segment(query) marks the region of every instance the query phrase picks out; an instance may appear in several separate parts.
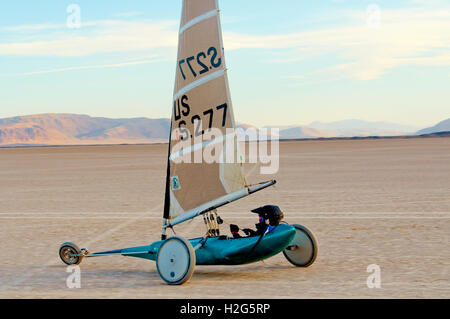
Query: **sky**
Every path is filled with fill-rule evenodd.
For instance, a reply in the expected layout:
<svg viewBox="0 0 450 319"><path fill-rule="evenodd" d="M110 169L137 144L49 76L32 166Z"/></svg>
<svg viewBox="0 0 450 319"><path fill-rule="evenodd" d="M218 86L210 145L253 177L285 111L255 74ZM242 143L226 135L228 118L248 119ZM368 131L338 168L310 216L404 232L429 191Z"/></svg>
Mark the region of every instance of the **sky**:
<svg viewBox="0 0 450 319"><path fill-rule="evenodd" d="M232 98L237 121L258 126L307 124L314 121L328 122L350 119L393 122L420 127L430 126L450 117L450 0L384 0L374 1L332 0L311 1L295 0L221 0L220 4L226 56ZM182 0L108 0L47 0L33 1L17 0L0 3L0 118L21 115L47 113L71 113L118 118L142 117L157 118L170 117L176 63L177 39ZM74 7L79 9L80 27L74 27Z"/></svg>

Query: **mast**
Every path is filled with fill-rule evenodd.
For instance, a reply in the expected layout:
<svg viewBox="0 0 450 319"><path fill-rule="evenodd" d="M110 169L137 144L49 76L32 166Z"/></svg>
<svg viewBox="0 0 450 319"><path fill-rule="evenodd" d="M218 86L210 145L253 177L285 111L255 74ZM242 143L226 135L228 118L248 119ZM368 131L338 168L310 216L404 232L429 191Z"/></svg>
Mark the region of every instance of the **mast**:
<svg viewBox="0 0 450 319"><path fill-rule="evenodd" d="M164 207L163 216L163 227L162 231L161 240L165 240L167 238L165 225L166 225L169 218L170 210L170 156L172 128L172 124L170 125L169 140L168 152L167 163L166 179L165 190Z"/></svg>

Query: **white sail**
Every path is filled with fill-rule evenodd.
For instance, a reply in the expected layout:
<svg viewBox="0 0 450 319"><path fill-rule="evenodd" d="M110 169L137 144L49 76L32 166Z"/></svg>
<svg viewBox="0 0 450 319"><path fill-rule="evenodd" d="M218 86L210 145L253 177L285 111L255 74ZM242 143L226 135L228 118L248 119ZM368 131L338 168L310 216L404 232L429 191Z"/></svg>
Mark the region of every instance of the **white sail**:
<svg viewBox="0 0 450 319"><path fill-rule="evenodd" d="M178 57L173 102L172 126L166 184L166 197L164 218L171 219L195 212L202 211L228 200L228 197L249 195L239 154L234 117L230 94L222 40L220 17L217 0L184 0L179 35ZM208 162L203 159L199 162L195 162L195 156L213 146L221 151L215 162ZM224 161L225 156L232 161Z"/></svg>

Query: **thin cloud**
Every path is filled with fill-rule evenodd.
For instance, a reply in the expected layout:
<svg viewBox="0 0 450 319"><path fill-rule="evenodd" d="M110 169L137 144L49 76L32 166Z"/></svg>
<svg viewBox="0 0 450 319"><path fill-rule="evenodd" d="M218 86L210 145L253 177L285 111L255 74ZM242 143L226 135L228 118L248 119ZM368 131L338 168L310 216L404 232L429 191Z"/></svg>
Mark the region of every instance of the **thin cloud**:
<svg viewBox="0 0 450 319"><path fill-rule="evenodd" d="M29 25L9 26L0 28L0 30L16 32L17 31L36 31L49 30L60 29L64 26L63 25L51 24L39 24L35 25Z"/></svg>
<svg viewBox="0 0 450 319"><path fill-rule="evenodd" d="M145 22L132 22L116 20L111 20L107 21L99 21L83 23L80 29L75 31L70 29L65 28L63 32L59 30L53 34L53 40L40 40L43 38L52 38L52 34L47 32L43 34L35 36L35 40L22 42L18 41L10 43L0 43L0 55L7 56L54 56L71 57L86 56L104 53L147 51L162 48L175 47L177 42L177 28L178 24L173 21ZM83 30L85 26L89 26L89 32Z"/></svg>
<svg viewBox="0 0 450 319"><path fill-rule="evenodd" d="M349 13L351 25L320 30L307 31L288 34L256 36L233 33L225 33L225 41L228 50L235 50L244 48L263 49L292 49L293 55L272 60L272 62L292 62L309 59L326 54L335 54L338 59L336 65L322 70L324 75L330 72L340 73L339 78L345 77L361 80L369 80L379 78L389 70L399 66L408 65L448 65L448 60L450 56L450 9L430 10L400 9L402 10L382 10L382 24L375 28L368 27L366 21L367 17L365 11Z"/></svg>
<svg viewBox="0 0 450 319"><path fill-rule="evenodd" d="M135 11L128 11L130 12L125 12L117 13L113 15L114 17L125 18L129 18L143 15L143 12Z"/></svg>
<svg viewBox="0 0 450 319"><path fill-rule="evenodd" d="M76 66L72 67L60 68L48 70L29 72L17 74L11 74L19 77L19 75L24 76L36 75L62 72L82 70L102 69L111 68L118 68L136 65L155 63L163 60L160 58L152 58L154 59L142 60L138 61L126 62L111 64L98 65L84 66Z"/></svg>

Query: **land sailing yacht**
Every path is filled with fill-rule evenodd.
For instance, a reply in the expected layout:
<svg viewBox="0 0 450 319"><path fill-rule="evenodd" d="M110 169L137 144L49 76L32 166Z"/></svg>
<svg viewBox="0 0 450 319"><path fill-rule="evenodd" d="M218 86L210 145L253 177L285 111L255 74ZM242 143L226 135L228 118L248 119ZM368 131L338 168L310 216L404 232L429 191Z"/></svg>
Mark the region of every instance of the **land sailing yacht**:
<svg viewBox="0 0 450 319"><path fill-rule="evenodd" d="M247 264L265 259L282 252L293 265L306 268L316 260L318 247L314 235L304 226L287 224L282 221L283 215L277 206L263 206L252 211L260 216L263 227L249 236L225 236L220 234L220 226L223 221L217 213L217 209L275 184L274 180L248 186L239 153L235 123L226 69L218 0L184 0L179 34L178 55L169 146L161 240L143 246L93 253L70 242L63 243L59 250L60 259L67 265L79 264L83 258L114 255L143 258L155 261L159 275L164 282L171 285L183 284L191 278L196 265L232 265ZM167 236L168 231L176 226L183 227L184 222L203 216L207 231L204 236L188 240L180 236ZM222 150L220 158L230 157L235 160L193 163L185 158L192 158L195 152L203 151L209 147ZM203 138L211 131L216 132L208 139Z"/></svg>

